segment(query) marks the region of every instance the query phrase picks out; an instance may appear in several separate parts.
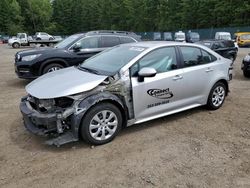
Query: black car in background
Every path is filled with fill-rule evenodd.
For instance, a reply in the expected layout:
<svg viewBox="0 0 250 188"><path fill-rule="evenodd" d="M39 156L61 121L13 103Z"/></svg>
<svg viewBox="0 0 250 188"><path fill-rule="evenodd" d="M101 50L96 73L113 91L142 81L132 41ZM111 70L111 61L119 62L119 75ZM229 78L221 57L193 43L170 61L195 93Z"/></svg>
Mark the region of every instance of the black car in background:
<svg viewBox="0 0 250 188"><path fill-rule="evenodd" d="M43 48L21 51L16 53L15 58L15 71L19 78L30 79L36 78L48 72L56 71L56 70L67 67L80 64L81 63L88 58L108 48L121 44L126 43L130 43L140 41L140 36L132 32L120 31L91 31L91 32L76 34L70 36L56 45L54 48Z"/></svg>
<svg viewBox="0 0 250 188"><path fill-rule="evenodd" d="M199 44L206 46L219 54L224 57L233 60L231 61L235 61L235 60L237 56L238 48L236 47L235 46L234 42L230 40L202 40L204 41L200 41L196 43Z"/></svg>
<svg viewBox="0 0 250 188"><path fill-rule="evenodd" d="M200 41L200 37L199 33L195 32L188 32L186 35L186 42L192 43L196 43L196 42Z"/></svg>
<svg viewBox="0 0 250 188"><path fill-rule="evenodd" d="M247 55L246 55L242 62L241 68L243 72L243 75L248 78L250 78L250 54L249 54Z"/></svg>

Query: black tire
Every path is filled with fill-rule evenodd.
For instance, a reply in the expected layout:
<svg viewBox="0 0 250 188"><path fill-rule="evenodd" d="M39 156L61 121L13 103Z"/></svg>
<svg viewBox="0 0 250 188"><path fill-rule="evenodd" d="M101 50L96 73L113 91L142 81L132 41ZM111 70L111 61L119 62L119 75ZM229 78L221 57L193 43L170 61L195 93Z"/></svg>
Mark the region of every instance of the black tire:
<svg viewBox="0 0 250 188"><path fill-rule="evenodd" d="M12 44L12 47L15 48L19 48L20 46L20 44L16 42Z"/></svg>
<svg viewBox="0 0 250 188"><path fill-rule="evenodd" d="M246 78L250 78L250 71L244 70L243 69L243 74Z"/></svg>
<svg viewBox="0 0 250 188"><path fill-rule="evenodd" d="M64 68L64 66L60 64L55 63L51 63L53 64L50 64L46 66L45 67L42 72L42 74L43 74L50 72L54 72L52 71L54 68L54 71L57 70Z"/></svg>
<svg viewBox="0 0 250 188"><path fill-rule="evenodd" d="M121 129L122 125L122 115L119 109L114 105L110 103L102 102L92 107L85 115L82 120L80 131L80 134L84 141L90 144L96 145L100 145L105 144L113 140L117 134L118 134ZM106 120L107 116L110 117L110 116L115 114L115 117L107 122L106 125L102 125L100 122L96 121L97 124L95 128L90 129L90 126L91 122L93 127L93 121L94 122L96 122L92 119L96 116L100 120L99 118L103 111L107 111L106 114L106 118L102 117L103 123L105 124L104 119ZM109 123L113 123L110 121L117 122L117 126L113 126L113 131L112 129L112 125L107 124ZM104 131L105 138L102 140L100 140ZM112 135L109 135L110 131L107 131L107 126L109 130L112 130ZM96 138L93 137L94 134L97 134Z"/></svg>
<svg viewBox="0 0 250 188"><path fill-rule="evenodd" d="M49 40L54 40L54 38L52 37L50 37Z"/></svg>
<svg viewBox="0 0 250 188"><path fill-rule="evenodd" d="M37 39L36 37L36 40L40 40L42 39L38 37Z"/></svg>
<svg viewBox="0 0 250 188"><path fill-rule="evenodd" d="M220 108L223 104L227 93L227 90L225 84L221 82L217 82L212 88L210 91L208 99L207 104L208 109L212 110L216 110ZM222 91L221 94L216 95L216 91L218 91L218 89ZM217 104L216 105L216 100L219 103ZM222 98L222 94L223 92L223 96ZM219 91L218 93L220 93ZM217 95L217 99L216 97ZM219 98L221 99L218 99Z"/></svg>
<svg viewBox="0 0 250 188"><path fill-rule="evenodd" d="M227 58L231 60L232 60L233 63L235 59L233 55L232 55Z"/></svg>

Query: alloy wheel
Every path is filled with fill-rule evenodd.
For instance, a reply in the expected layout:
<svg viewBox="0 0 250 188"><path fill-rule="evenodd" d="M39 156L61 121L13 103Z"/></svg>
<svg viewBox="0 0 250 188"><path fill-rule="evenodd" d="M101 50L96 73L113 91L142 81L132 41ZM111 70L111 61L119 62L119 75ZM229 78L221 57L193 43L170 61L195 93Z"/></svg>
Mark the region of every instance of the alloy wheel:
<svg viewBox="0 0 250 188"><path fill-rule="evenodd" d="M100 140L100 141L108 139L115 133L118 125L118 119L115 113L109 110L104 110L99 112L91 119L89 127L90 136L96 140Z"/></svg>

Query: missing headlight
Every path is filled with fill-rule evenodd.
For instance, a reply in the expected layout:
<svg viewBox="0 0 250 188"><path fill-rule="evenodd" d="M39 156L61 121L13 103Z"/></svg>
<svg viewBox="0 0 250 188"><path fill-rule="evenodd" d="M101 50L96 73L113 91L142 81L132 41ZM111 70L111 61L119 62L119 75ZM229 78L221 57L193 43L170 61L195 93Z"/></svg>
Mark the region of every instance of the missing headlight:
<svg viewBox="0 0 250 188"><path fill-rule="evenodd" d="M75 100L67 97L62 97L60 98L56 98L55 101L55 106L62 107L60 108L65 108L70 107L73 103L74 101Z"/></svg>
<svg viewBox="0 0 250 188"><path fill-rule="evenodd" d="M38 103L39 109L43 109L43 108L47 110L48 111L49 111L53 108L55 104L55 100L53 99L39 99L39 105Z"/></svg>

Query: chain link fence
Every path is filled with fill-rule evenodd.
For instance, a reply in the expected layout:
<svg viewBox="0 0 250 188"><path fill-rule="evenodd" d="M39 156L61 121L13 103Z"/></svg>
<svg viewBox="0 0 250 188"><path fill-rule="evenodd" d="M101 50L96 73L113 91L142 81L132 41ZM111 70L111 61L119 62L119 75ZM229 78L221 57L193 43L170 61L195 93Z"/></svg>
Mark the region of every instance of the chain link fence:
<svg viewBox="0 0 250 188"><path fill-rule="evenodd" d="M234 37L234 33L239 32L250 32L250 26L246 27L235 27L217 28L212 28L200 29L182 30L182 31L186 33L189 31L195 32L199 33L200 37L200 40L209 39L214 39L215 37L215 33L218 32L227 32L231 33L231 36ZM164 32L138 32L136 33L142 37L142 40L164 40ZM178 30L176 31L165 31L167 32L171 32L173 37L174 37L174 33L180 31Z"/></svg>

